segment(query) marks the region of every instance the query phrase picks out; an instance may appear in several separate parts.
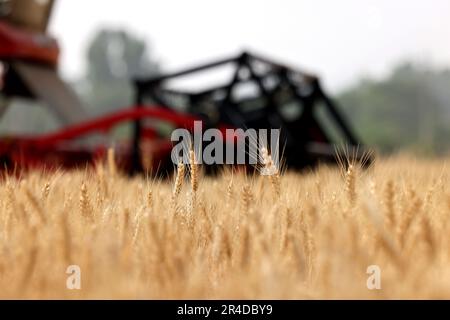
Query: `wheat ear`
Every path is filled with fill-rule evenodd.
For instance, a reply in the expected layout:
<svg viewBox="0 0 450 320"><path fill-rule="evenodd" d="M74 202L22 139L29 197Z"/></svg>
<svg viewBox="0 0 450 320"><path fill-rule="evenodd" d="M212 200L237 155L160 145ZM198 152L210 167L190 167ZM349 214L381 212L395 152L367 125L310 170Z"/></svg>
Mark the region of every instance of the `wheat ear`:
<svg viewBox="0 0 450 320"><path fill-rule="evenodd" d="M190 176L191 180L192 196L192 205L195 205L196 197L198 189L198 169L196 161L195 152L191 149L189 153L190 157Z"/></svg>
<svg viewBox="0 0 450 320"><path fill-rule="evenodd" d="M271 184L274 190L276 197L279 197L281 192L281 188L279 171L277 167L276 167L272 158L267 149L268 148L262 147L261 150L262 157L264 165L265 172L267 173Z"/></svg>
<svg viewBox="0 0 450 320"><path fill-rule="evenodd" d="M183 162L181 160L177 165L176 177L172 194L172 201L174 205L176 202L176 200L181 190L182 184L184 179L185 171L185 166Z"/></svg>

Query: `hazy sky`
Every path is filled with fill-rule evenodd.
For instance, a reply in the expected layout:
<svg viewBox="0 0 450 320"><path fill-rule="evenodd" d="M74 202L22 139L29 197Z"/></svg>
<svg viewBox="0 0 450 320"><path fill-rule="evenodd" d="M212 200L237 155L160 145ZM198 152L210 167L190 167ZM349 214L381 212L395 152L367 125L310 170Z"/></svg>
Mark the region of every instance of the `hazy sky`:
<svg viewBox="0 0 450 320"><path fill-rule="evenodd" d="M135 33L144 40L151 44L155 55L169 71L192 64L237 53L244 48L254 51L318 74L328 89L335 91L350 85L363 75L379 76L385 74L395 62L407 59L422 62L427 61L438 66L450 66L450 1L446 0L376 0L313 0L229 0L225 1L197 0L168 0L160 1L128 0L80 0L76 1L58 0L51 19L50 32L59 39L62 50L61 70L66 77L75 78L83 73L86 46L96 30L102 27L122 27Z"/></svg>

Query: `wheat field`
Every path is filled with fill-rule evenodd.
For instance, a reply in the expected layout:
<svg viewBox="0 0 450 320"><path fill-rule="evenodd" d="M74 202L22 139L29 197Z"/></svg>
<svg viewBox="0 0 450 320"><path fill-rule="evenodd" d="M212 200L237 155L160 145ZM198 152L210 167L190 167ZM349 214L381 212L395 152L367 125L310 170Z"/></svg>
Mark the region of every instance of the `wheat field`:
<svg viewBox="0 0 450 320"><path fill-rule="evenodd" d="M129 178L121 175L111 162L93 169L65 172L32 171L17 177L7 176L2 179L0 189L0 298L73 299L105 298L110 299L205 299L215 298L264 299L372 298L377 299L406 298L450 298L450 190L448 186L449 171L446 159L419 159L406 155L377 159L369 169L363 171L355 164L342 171L337 166L323 167L298 173L288 171L271 177L229 170L215 178L203 175L201 166L179 165L170 181L141 177ZM81 289L69 290L66 285L68 265L78 265L81 272ZM366 283L369 276L366 271L369 265L378 265L381 271L381 290L369 290Z"/></svg>

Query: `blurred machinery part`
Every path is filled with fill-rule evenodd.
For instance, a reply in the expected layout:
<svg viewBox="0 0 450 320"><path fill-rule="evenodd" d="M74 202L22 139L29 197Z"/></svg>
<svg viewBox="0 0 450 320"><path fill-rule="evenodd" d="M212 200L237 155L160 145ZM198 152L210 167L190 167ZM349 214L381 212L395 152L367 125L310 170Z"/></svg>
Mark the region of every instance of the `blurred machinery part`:
<svg viewBox="0 0 450 320"><path fill-rule="evenodd" d="M136 105L140 106L144 102L149 101L173 110L181 110L202 118L208 127L216 127L222 123L238 128L281 129L280 149L284 149L283 158L290 168L301 168L321 162L336 161L336 144L345 145L361 154L363 150L358 139L332 99L324 92L317 77L293 68L247 52L243 52L237 56L216 61L191 68L149 79L137 79L135 83L137 94ZM233 69L232 75L228 82L200 90L179 90L171 88L168 83L176 79L192 77L203 72L212 72L225 65L230 65ZM139 139L140 124L138 120L135 126L135 138ZM325 123L322 118L325 114L329 121ZM334 130L330 131L331 126Z"/></svg>
<svg viewBox="0 0 450 320"><path fill-rule="evenodd" d="M3 66L2 86L0 94L9 98L19 97L44 101L55 115L65 124L73 124L86 118L86 114L82 105L76 96L66 84L62 81L57 72L57 67L59 55L59 48L56 40L46 33L48 23L54 2L53 0L0 0L0 60Z"/></svg>

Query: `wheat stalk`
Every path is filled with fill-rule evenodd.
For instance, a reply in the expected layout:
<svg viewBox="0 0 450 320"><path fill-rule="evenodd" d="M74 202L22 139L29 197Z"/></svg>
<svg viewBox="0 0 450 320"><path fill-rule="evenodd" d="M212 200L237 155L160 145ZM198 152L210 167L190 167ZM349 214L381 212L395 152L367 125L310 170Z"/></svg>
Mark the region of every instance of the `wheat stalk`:
<svg viewBox="0 0 450 320"><path fill-rule="evenodd" d="M80 189L80 194L79 205L80 211L82 215L83 216L90 219L92 221L94 217L93 216L94 212L90 202L89 195L87 188L85 183L83 182Z"/></svg>
<svg viewBox="0 0 450 320"><path fill-rule="evenodd" d="M172 193L172 201L174 205L176 204L176 200L178 196L180 193L182 185L184 180L185 172L185 166L183 162L179 162L177 165L177 169L176 174L175 181Z"/></svg>
<svg viewBox="0 0 450 320"><path fill-rule="evenodd" d="M357 196L355 183L356 185L355 169L354 165L350 163L346 172L345 177L345 189L348 197L349 203L350 205L354 205Z"/></svg>
<svg viewBox="0 0 450 320"><path fill-rule="evenodd" d="M196 162L196 158L194 150L191 149L189 152L190 158L190 176L192 196L191 200L192 206L193 207L195 206L198 188L198 183L199 179L198 174L198 166Z"/></svg>
<svg viewBox="0 0 450 320"><path fill-rule="evenodd" d="M392 180L388 180L388 181L385 188L384 195L386 211L387 225L390 227L395 227L396 223L395 204L395 188L394 184Z"/></svg>
<svg viewBox="0 0 450 320"><path fill-rule="evenodd" d="M242 187L241 199L242 201L242 211L244 214L248 214L250 211L251 204L254 199L251 189L250 185L246 184Z"/></svg>
<svg viewBox="0 0 450 320"><path fill-rule="evenodd" d="M108 170L109 174L111 177L115 177L117 174L117 168L115 158L115 152L113 148L109 148L107 152L107 156Z"/></svg>
<svg viewBox="0 0 450 320"><path fill-rule="evenodd" d="M268 148L262 147L261 150L264 167L265 172L268 174L269 179L274 191L274 193L277 198L280 196L281 192L281 187L279 171L267 149Z"/></svg>

